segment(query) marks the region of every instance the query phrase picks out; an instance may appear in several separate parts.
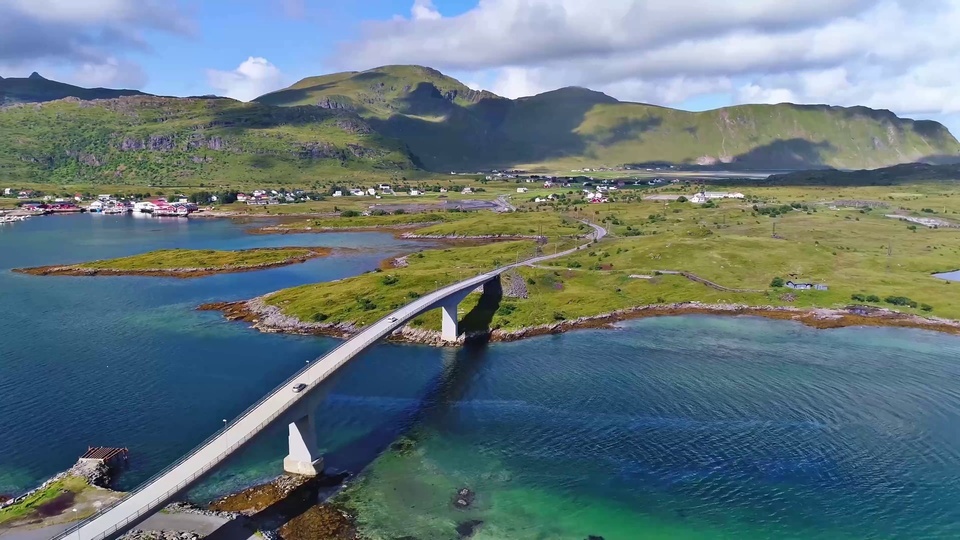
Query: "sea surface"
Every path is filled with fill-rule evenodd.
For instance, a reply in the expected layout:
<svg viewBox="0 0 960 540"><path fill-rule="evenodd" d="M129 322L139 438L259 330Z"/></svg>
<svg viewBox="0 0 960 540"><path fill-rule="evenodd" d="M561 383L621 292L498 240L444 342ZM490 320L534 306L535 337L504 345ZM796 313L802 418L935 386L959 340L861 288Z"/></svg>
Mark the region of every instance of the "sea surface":
<svg viewBox="0 0 960 540"><path fill-rule="evenodd" d="M384 344L351 362L328 388L316 416L328 467L359 474L339 499L357 509L359 524L371 538L453 539L469 528L476 539L728 539L960 539L960 337L912 329L856 328L821 331L790 322L744 317L683 316L625 322L611 330L589 330L458 350ZM243 299L287 286L349 276L374 268L381 258L421 247L380 233L248 236L241 225L225 220L162 221L106 216L72 216L35 219L0 229L0 493L20 491L69 466L88 445L126 446L133 457L119 487L130 488L184 453L293 372L337 343L332 339L262 334L193 307L206 301ZM137 277L38 277L10 273L9 268L74 262L125 255L164 247L241 248L268 245L322 245L357 248L291 267L189 280ZM285 428L279 425L189 494L200 502L277 475L285 452ZM477 493L469 510L453 508L454 494L462 486Z"/></svg>

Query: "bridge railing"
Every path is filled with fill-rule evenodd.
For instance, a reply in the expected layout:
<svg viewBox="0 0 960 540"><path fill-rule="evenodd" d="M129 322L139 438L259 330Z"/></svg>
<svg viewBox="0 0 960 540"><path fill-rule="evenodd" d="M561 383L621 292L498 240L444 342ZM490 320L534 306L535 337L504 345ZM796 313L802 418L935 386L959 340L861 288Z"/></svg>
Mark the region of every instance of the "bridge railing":
<svg viewBox="0 0 960 540"><path fill-rule="evenodd" d="M314 366L310 365L303 367L245 410L237 417L195 447L189 452L146 480L124 498L102 508L97 514L77 523L53 538L52 540L65 539L77 533L82 527L122 504L162 477L183 464L206 448L216 440L245 419L258 407L282 391L288 391L291 384ZM221 462L287 411L294 402L298 400L300 394L295 394L273 414L244 436L226 448L215 458L175 486L170 488L154 499L144 504L140 509L109 529L90 537L79 538L82 540L102 540L143 516L156 511L156 506L177 494ZM319 380L323 380L340 367L340 363L327 369L319 376ZM379 335L361 342L361 349L383 337ZM328 352L323 357L333 354L348 343L344 342Z"/></svg>
<svg viewBox="0 0 960 540"><path fill-rule="evenodd" d="M127 501L151 484L192 458L249 416L255 410L265 402L283 391L288 391L290 385L313 367L312 363L300 369L246 409L233 420L207 438L186 454L149 478L123 498L102 508L97 514L75 524L52 539L56 540L65 539L75 534L84 526ZM78 540L101 540L107 537L147 514L155 512L156 506L180 492L222 461L288 410L292 403L298 400L300 394L294 394L282 407L239 440L233 443L207 464L173 487L143 505L134 513L112 527L96 535ZM381 334L361 341L360 350L383 338ZM340 363L327 369L319 376L319 380L323 380L340 367ZM328 357L352 342L347 341L340 344L326 353L321 358ZM384 321L386 317L377 320L374 325Z"/></svg>
<svg viewBox="0 0 960 540"><path fill-rule="evenodd" d="M124 519L103 532L84 538L77 532L83 527L121 505L173 470L182 465L192 458L249 416L255 410L268 400L288 389L294 381L314 367L315 363L303 367L247 408L243 412L199 444L186 454L158 472L142 483L125 497L101 509L94 515L80 521L50 540L65 540L71 536L76 535L77 540L102 540L147 514L154 513L158 505L174 496L219 464L240 447L245 444L289 409L293 402L297 401L300 395L296 393L276 411L254 429L249 431L240 439L236 441L190 476L143 505ZM529 256L494 268L488 273L508 268L544 255L535 251ZM324 370L318 380L323 381L343 364L338 363ZM326 358L353 342L349 340L326 352L321 358ZM360 349L382 339L383 335L379 333L373 337L363 340ZM387 320L388 315L371 324L371 326ZM438 288L436 292L461 281Z"/></svg>

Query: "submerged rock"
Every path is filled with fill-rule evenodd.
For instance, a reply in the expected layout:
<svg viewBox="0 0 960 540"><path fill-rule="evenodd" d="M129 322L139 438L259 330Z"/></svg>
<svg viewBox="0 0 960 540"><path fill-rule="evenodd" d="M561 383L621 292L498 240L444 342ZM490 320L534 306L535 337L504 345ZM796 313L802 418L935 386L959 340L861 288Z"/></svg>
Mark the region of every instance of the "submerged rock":
<svg viewBox="0 0 960 540"><path fill-rule="evenodd" d="M458 490L453 502L453 504L456 508L463 509L469 508L475 498L475 493L468 488L464 487Z"/></svg>
<svg viewBox="0 0 960 540"><path fill-rule="evenodd" d="M483 524L483 520L468 520L457 525L456 531L461 539L471 538Z"/></svg>

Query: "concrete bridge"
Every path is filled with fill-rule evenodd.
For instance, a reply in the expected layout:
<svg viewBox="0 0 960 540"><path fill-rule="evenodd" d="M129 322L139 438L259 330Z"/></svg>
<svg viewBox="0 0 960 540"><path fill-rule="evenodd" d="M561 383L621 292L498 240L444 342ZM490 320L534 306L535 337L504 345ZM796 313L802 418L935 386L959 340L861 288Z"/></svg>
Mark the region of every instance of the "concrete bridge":
<svg viewBox="0 0 960 540"><path fill-rule="evenodd" d="M80 540L108 540L117 538L160 509L282 417L289 422L288 432L289 452L283 462L284 470L295 474L316 475L322 471L323 463L315 431L313 390L347 362L422 313L435 309L442 309L442 339L455 342L459 336L457 306L469 294L481 287L487 295L500 287L500 274L509 269L567 255L589 245L585 244L576 248L502 267L449 285L422 297L372 324L316 361L308 365L269 393L234 420L183 457L141 485L116 504L73 526L54 538ZM590 224L594 231L593 238L598 240L607 233L603 228ZM292 387L303 383L307 386L302 392L293 392Z"/></svg>

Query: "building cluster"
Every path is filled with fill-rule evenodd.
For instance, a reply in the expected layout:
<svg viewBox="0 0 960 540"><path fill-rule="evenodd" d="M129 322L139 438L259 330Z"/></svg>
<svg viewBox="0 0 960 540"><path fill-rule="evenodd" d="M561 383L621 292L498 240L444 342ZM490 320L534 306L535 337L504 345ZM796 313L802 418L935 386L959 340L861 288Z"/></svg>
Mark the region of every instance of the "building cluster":
<svg viewBox="0 0 960 540"><path fill-rule="evenodd" d="M703 204L711 200L730 199L744 199L745 196L741 193L737 192L711 192L701 191L688 198L689 202L697 204Z"/></svg>
<svg viewBox="0 0 960 540"><path fill-rule="evenodd" d="M239 193L235 196L238 202L243 202L249 205L261 205L305 202L313 200L304 190L296 190L289 192L282 190L267 190L257 189L248 194L246 193ZM217 202L217 195L212 195L210 202Z"/></svg>

